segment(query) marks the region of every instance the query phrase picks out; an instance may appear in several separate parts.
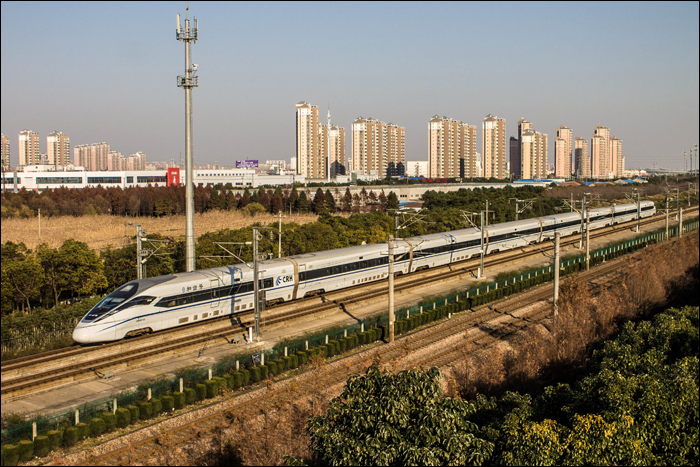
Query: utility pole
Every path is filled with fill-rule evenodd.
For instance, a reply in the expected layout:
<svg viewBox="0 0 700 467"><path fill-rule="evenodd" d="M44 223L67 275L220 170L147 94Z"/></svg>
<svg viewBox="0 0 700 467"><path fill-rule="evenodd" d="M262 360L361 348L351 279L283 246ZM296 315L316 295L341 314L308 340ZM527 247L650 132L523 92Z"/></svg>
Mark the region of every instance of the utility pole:
<svg viewBox="0 0 700 467"><path fill-rule="evenodd" d="M388 296L389 318L389 341L390 343L394 341L394 323L395 319L394 310L394 236L389 235L388 246L388 270L389 292Z"/></svg>
<svg viewBox="0 0 700 467"><path fill-rule="evenodd" d="M586 207L586 270L588 271L590 268L590 239L589 235L590 229L590 216L588 207Z"/></svg>
<svg viewBox="0 0 700 467"><path fill-rule="evenodd" d="M486 224L488 227L488 218L489 208L488 210L489 203L487 198L486 203L486 207L485 211L486 215Z"/></svg>
<svg viewBox="0 0 700 467"><path fill-rule="evenodd" d="M634 201L637 206L637 221L636 230L637 234L640 230L641 214L641 205L640 196L643 190L639 188L633 188L631 194L625 192L625 197L629 200ZM636 202L634 197L636 196Z"/></svg>
<svg viewBox="0 0 700 467"><path fill-rule="evenodd" d="M669 241L669 196L667 192L666 195L666 208L665 229L665 239Z"/></svg>
<svg viewBox="0 0 700 467"><path fill-rule="evenodd" d="M281 222L283 217L285 218L288 216L282 216L282 212L280 210L278 213L278 258L281 258L281 253L282 249L281 248L282 228L282 222Z"/></svg>
<svg viewBox="0 0 700 467"><path fill-rule="evenodd" d="M523 212L527 209L531 209L536 199L527 199L523 200L515 198L509 198L509 203L511 200L515 201L515 221L519 220L519 214ZM519 208L520 203L524 203L522 207L523 208Z"/></svg>
<svg viewBox="0 0 700 467"><path fill-rule="evenodd" d="M38 219L39 235L39 240L41 240L41 210L39 207L38 212Z"/></svg>
<svg viewBox="0 0 700 467"><path fill-rule="evenodd" d="M556 318L558 315L558 303L559 287L560 265L560 238L561 234L557 231L555 234L555 244L554 267L554 280L553 303L554 317Z"/></svg>
<svg viewBox="0 0 700 467"><path fill-rule="evenodd" d="M136 225L137 232L136 235L137 247L136 256L137 278L139 280L143 278L142 267L141 268L142 262L141 264L142 256L142 232L141 225Z"/></svg>
<svg viewBox="0 0 700 467"><path fill-rule="evenodd" d="M197 65L191 63L191 49L190 42L196 42L198 35L197 20L194 18L194 27L191 29L188 14L189 7L187 5L186 10L185 28L181 29L180 14L177 15L177 30L176 39L185 43L185 76L177 76L177 86L185 89L185 135L186 145L185 149L186 167L186 246L186 272L195 271L194 209L193 152L192 117L192 88L198 86L198 78L196 77Z"/></svg>
<svg viewBox="0 0 700 467"><path fill-rule="evenodd" d="M484 273L484 217L484 213L482 210L480 213L480 225L481 241L480 262L480 266L478 278L480 278Z"/></svg>

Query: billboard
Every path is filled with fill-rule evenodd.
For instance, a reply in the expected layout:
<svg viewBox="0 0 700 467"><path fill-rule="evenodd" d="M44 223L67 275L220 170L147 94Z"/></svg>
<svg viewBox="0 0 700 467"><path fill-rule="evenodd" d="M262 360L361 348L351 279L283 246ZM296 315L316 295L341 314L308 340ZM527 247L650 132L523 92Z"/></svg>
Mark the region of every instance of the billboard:
<svg viewBox="0 0 700 467"><path fill-rule="evenodd" d="M236 168L241 169L247 169L258 168L258 160L246 160L242 161L238 160L236 162Z"/></svg>

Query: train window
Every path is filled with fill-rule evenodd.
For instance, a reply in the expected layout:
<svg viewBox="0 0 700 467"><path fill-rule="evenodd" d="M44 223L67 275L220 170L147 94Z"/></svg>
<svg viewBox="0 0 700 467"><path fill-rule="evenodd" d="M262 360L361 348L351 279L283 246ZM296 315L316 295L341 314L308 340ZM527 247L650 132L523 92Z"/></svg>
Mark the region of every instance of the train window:
<svg viewBox="0 0 700 467"><path fill-rule="evenodd" d="M263 287L266 288L271 288L273 285L273 279L271 278L267 278L263 279Z"/></svg>
<svg viewBox="0 0 700 467"><path fill-rule="evenodd" d="M347 272L350 270L350 266L348 265L343 265L342 268L342 272L346 273Z"/></svg>
<svg viewBox="0 0 700 467"><path fill-rule="evenodd" d="M341 273L342 271L341 267L339 266L334 266L332 269L332 273L333 275L337 275Z"/></svg>
<svg viewBox="0 0 700 467"><path fill-rule="evenodd" d="M362 268L363 269L368 267L368 262L366 261L361 261L360 264L360 268Z"/></svg>
<svg viewBox="0 0 700 467"><path fill-rule="evenodd" d="M150 296L142 296L134 299L118 308L118 310L121 310L135 306L140 306L147 305L154 301L156 297Z"/></svg>
<svg viewBox="0 0 700 467"><path fill-rule="evenodd" d="M132 282L124 285L107 296L88 312L82 320L82 322L91 322L100 319L106 315L109 312L122 304L135 295L138 289L138 283Z"/></svg>

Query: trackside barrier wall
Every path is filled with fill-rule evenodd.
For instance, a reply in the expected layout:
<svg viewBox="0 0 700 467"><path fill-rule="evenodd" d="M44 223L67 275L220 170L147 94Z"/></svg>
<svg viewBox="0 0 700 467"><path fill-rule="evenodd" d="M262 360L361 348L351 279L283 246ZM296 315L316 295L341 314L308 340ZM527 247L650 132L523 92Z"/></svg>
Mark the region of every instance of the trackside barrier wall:
<svg viewBox="0 0 700 467"><path fill-rule="evenodd" d="M170 395L180 391L181 380L184 391L192 389L209 379L210 369L212 377L219 377L236 372L237 368L248 369L254 366L254 352L248 352L231 356L221 360L210 368L186 369L176 372L176 377L142 383L136 390L80 406L69 411L48 416L38 415L21 426L2 431L2 445L15 444L21 440L33 440L33 422L36 423L36 436L46 435L50 430L63 430L76 425L76 419L83 423L88 423L94 418L99 418L104 413L114 413L117 408L123 408L147 401L149 388L152 399ZM503 296L499 291L510 293L551 279L553 275L553 266L545 266L504 279L487 283L413 306L401 309L395 312L397 324L402 328L397 335L407 331L400 323L418 315L436 310L442 312L435 319L482 303L481 298L495 299ZM264 361L268 364L286 355L290 356L309 349L324 348L336 341L388 325L388 317L385 313L345 327L324 331L319 334L283 341L265 351ZM633 239L590 252L592 265L664 240L665 228ZM563 274L585 269L585 254L560 261ZM683 233L699 229L699 219L683 222ZM677 236L676 226L668 229L671 237ZM459 305L449 306L459 302Z"/></svg>

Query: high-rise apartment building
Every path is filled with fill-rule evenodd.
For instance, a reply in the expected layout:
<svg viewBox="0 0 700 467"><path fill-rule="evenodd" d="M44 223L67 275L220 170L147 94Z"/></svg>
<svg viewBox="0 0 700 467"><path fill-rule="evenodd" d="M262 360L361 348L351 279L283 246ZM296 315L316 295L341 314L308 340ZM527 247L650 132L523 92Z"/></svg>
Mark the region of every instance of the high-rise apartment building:
<svg viewBox="0 0 700 467"><path fill-rule="evenodd" d="M358 117L352 124L352 163L351 170L367 174L374 171L382 178L387 177L387 171L390 161L395 168L400 162L405 168L405 128L391 123L387 123L371 118Z"/></svg>
<svg viewBox="0 0 700 467"><path fill-rule="evenodd" d="M573 134L572 130L562 125L557 128L557 135L555 141L555 176L558 177L569 178L572 173L571 166L573 143Z"/></svg>
<svg viewBox="0 0 700 467"><path fill-rule="evenodd" d="M3 170L8 170L10 167L10 145L9 138L3 134L1 136L1 161Z"/></svg>
<svg viewBox="0 0 700 467"><path fill-rule="evenodd" d="M591 164L588 152L588 143L586 139L579 137L575 137L575 162L576 178L591 178Z"/></svg>
<svg viewBox="0 0 700 467"><path fill-rule="evenodd" d="M134 171L142 170L146 170L146 156L143 152L138 152L127 157L125 163L125 170Z"/></svg>
<svg viewBox="0 0 700 467"><path fill-rule="evenodd" d="M596 178L608 178L611 174L611 164L609 152L609 146L610 130L600 124L595 127L591 140L591 177Z"/></svg>
<svg viewBox="0 0 700 467"><path fill-rule="evenodd" d="M319 120L318 107L305 102L300 102L296 104L296 141L297 145L296 152L296 173L311 178L325 178L325 163L319 156Z"/></svg>
<svg viewBox="0 0 700 467"><path fill-rule="evenodd" d="M520 178L521 172L520 139L514 137L510 137L509 151L510 157L510 176L511 180L516 180Z"/></svg>
<svg viewBox="0 0 700 467"><path fill-rule="evenodd" d="M446 117L440 117L436 115L429 122L429 177L458 178L469 178L477 176L476 165L476 126L472 125Z"/></svg>
<svg viewBox="0 0 700 467"><path fill-rule="evenodd" d="M622 173L624 169L624 165L622 153L622 140L615 137L610 137L609 142L610 165L612 174L616 177L622 176Z"/></svg>
<svg viewBox="0 0 700 467"><path fill-rule="evenodd" d="M345 175L347 166L345 147L346 132L345 129L332 124L329 132L328 125L321 125L319 133L319 148L322 160L323 173L327 173L325 167L327 163L329 147L330 143L330 158L331 178L341 175Z"/></svg>
<svg viewBox="0 0 700 467"><path fill-rule="evenodd" d="M108 166L107 170L112 171L117 171L126 170L125 165L125 161L123 156L120 152L116 151L110 151L108 154Z"/></svg>
<svg viewBox="0 0 700 467"><path fill-rule="evenodd" d="M542 178L546 178L547 171L548 139L548 135L530 129L526 129L522 132L521 139L521 146L520 150L521 158L521 179Z"/></svg>
<svg viewBox="0 0 700 467"><path fill-rule="evenodd" d="M66 166L71 164L70 151L70 140L68 135L58 131L54 131L47 136L47 156L49 165L60 166Z"/></svg>
<svg viewBox="0 0 700 467"><path fill-rule="evenodd" d="M482 125L482 156L484 177L488 178L495 177L493 178L503 179L505 175L506 149L506 123L504 118L499 118L490 114L484 118Z"/></svg>
<svg viewBox="0 0 700 467"><path fill-rule="evenodd" d="M39 142L39 133L25 129L19 133L19 160L18 165L23 166L40 164L41 162Z"/></svg>
<svg viewBox="0 0 700 467"><path fill-rule="evenodd" d="M73 159L74 165L84 167L86 171L104 171L109 170L110 162L110 145L104 142L80 145L74 147L74 155Z"/></svg>

